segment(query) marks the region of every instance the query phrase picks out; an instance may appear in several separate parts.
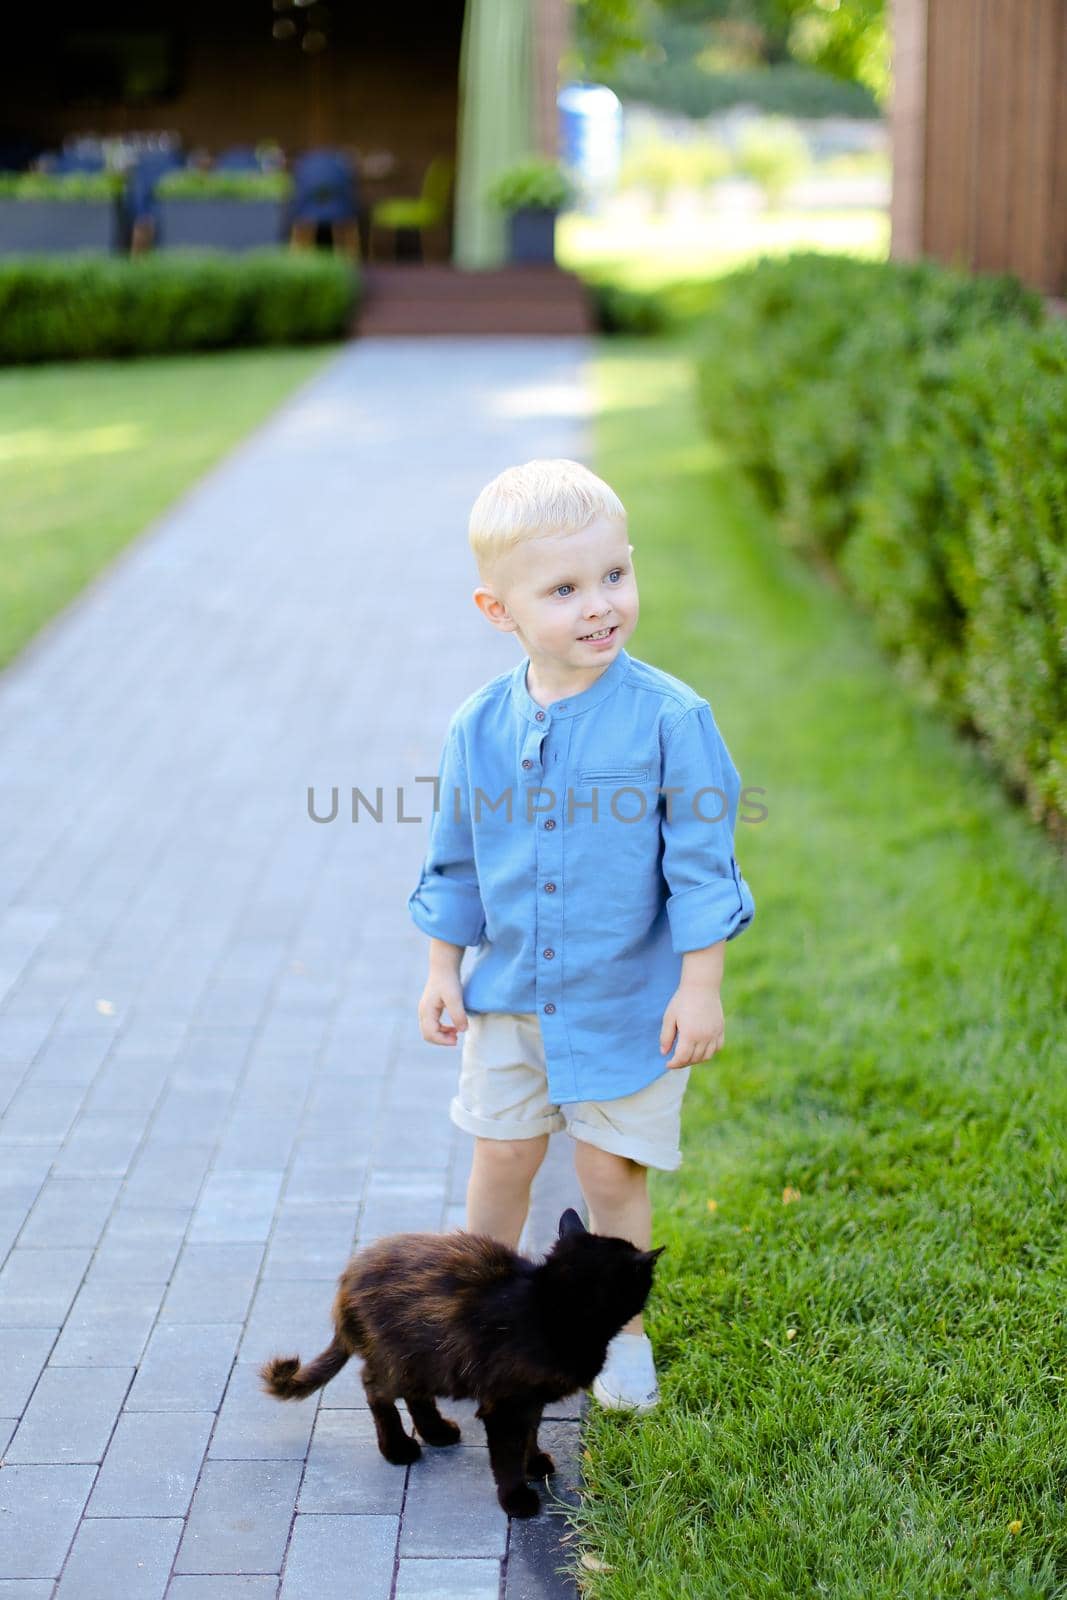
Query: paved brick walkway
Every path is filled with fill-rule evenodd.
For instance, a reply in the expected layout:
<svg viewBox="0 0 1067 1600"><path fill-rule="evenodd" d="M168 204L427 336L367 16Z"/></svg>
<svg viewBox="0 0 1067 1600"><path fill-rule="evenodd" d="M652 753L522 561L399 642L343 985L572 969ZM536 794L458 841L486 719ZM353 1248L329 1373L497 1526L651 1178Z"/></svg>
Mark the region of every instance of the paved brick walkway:
<svg viewBox="0 0 1067 1600"><path fill-rule="evenodd" d="M0 1598L167 1600L407 1599L526 1600L568 1592L554 1575L561 1513L511 1524L495 1503L483 1431L470 1402L446 1407L464 1426L464 1443L399 1470L377 1456L355 1361L313 1401L285 1406L258 1393L254 1370L268 1354L323 1347L336 1277L351 1248L389 1231L461 1225L471 1142L446 1119L459 1055L422 1042L414 1011L425 973L425 942L405 910L425 846L426 824L395 818L423 818L447 717L465 693L518 658L475 614L465 522L476 491L503 465L541 455L587 456L585 340L364 340L349 347L163 519L0 677L0 1495ZM554 1136L523 1246L545 1249L563 1205L580 1203L568 1136ZM575 1494L579 1407L560 1405L547 1428L564 1499ZM351 787L383 792L385 820L347 820ZM338 785L341 815L329 825L308 818L308 785L323 816Z"/></svg>

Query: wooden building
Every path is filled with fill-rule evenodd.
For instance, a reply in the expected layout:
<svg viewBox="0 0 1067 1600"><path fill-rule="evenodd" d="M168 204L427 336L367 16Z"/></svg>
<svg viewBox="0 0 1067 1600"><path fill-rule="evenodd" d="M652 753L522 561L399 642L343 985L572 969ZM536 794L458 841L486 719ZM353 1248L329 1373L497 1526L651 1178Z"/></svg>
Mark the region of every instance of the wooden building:
<svg viewBox="0 0 1067 1600"><path fill-rule="evenodd" d="M890 0L894 64L894 93L891 117L893 158L892 256L905 259L926 256L979 271L1010 271L1051 297L1067 296L1067 0Z"/></svg>
<svg viewBox="0 0 1067 1600"><path fill-rule="evenodd" d="M345 0L154 0L99 0L90 8L59 0L56 5L16 7L5 21L4 51L0 53L0 167L76 136L175 131L185 146L216 154L230 146L274 140L291 156L313 146L343 147L355 159L365 206L385 196L417 194L431 158L441 154L456 163L456 180L446 246L457 265L494 267L504 260L504 221L485 207L481 192L492 173L531 152L557 156L557 93L560 62L566 47L570 0L409 0L393 5L350 4ZM500 111L502 85L507 86L506 111Z"/></svg>

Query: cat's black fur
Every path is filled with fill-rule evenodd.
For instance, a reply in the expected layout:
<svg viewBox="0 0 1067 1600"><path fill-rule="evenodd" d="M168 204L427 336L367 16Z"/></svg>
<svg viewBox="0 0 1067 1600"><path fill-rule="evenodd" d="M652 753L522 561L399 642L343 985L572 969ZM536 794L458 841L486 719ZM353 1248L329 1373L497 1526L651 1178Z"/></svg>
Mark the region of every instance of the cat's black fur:
<svg viewBox="0 0 1067 1600"><path fill-rule="evenodd" d="M395 1464L407 1464L422 1454L418 1441L405 1432L395 1401L403 1397L416 1430L428 1444L443 1446L458 1443L460 1428L437 1411L436 1397L475 1398L485 1427L499 1502L510 1515L527 1518L538 1511L541 1499L525 1480L543 1478L555 1470L551 1457L538 1448L537 1432L544 1406L589 1386L603 1366L609 1341L645 1304L651 1289L655 1262L664 1247L644 1252L623 1239L589 1233L575 1210L568 1208L560 1219L559 1234L544 1262L535 1263L488 1236L465 1232L400 1234L380 1239L356 1254L342 1273L332 1310L335 1333L330 1346L303 1367L298 1357L274 1357L259 1369L266 1390L280 1399L302 1399L334 1377L352 1355L363 1356L363 1381L383 1456Z"/></svg>

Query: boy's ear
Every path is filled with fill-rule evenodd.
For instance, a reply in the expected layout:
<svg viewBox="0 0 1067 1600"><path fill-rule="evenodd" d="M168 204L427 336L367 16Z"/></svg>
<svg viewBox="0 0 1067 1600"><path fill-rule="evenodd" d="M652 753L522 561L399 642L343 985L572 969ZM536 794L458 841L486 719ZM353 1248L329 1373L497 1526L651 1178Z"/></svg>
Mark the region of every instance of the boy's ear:
<svg viewBox="0 0 1067 1600"><path fill-rule="evenodd" d="M564 1238L572 1234L588 1232L578 1214L573 1208L567 1208L561 1216L559 1226L559 1237Z"/></svg>

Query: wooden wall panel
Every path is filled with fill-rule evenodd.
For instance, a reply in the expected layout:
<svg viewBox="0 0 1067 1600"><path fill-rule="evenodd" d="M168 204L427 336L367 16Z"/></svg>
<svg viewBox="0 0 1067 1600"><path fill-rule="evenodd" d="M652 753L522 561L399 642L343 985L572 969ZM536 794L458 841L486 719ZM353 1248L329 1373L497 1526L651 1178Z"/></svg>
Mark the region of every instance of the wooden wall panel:
<svg viewBox="0 0 1067 1600"><path fill-rule="evenodd" d="M924 185L922 216L922 250L946 262L985 271L1012 271L1048 293L1064 294L1067 269L1067 0L928 0Z"/></svg>
<svg viewBox="0 0 1067 1600"><path fill-rule="evenodd" d="M921 254L923 243L923 197L925 185L925 155L927 0L890 0L889 14L894 67L890 119L893 176L891 198L891 255L897 259L913 259Z"/></svg>

